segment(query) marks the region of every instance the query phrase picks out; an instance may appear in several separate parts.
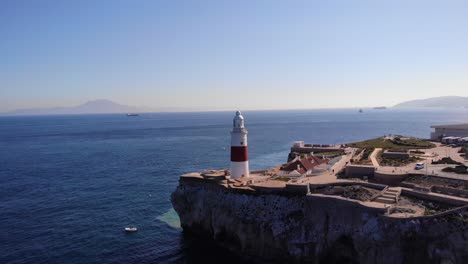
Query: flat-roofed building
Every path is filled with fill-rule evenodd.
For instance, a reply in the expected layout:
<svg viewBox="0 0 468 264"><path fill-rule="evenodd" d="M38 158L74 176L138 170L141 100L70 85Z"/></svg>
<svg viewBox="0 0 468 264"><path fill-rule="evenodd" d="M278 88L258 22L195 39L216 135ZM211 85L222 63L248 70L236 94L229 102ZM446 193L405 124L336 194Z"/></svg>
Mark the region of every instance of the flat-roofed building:
<svg viewBox="0 0 468 264"><path fill-rule="evenodd" d="M468 137L468 124L456 124L452 125L440 125L432 126L430 127L435 129L435 131L431 132L431 139L434 140L441 140L442 138L449 137Z"/></svg>
<svg viewBox="0 0 468 264"><path fill-rule="evenodd" d="M441 140L442 143L449 144L457 144L458 142L461 138L462 137L458 137L451 136L447 137L443 137Z"/></svg>

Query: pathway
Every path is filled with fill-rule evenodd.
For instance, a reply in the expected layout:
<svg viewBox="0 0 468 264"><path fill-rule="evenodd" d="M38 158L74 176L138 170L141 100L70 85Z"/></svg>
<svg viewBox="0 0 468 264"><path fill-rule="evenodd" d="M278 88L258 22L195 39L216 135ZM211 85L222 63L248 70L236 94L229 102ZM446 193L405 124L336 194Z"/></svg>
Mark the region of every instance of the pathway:
<svg viewBox="0 0 468 264"><path fill-rule="evenodd" d="M375 148L373 152L371 153L369 157L372 162L372 163L374 167L378 167L380 166L376 158L377 154L382 151L382 148Z"/></svg>

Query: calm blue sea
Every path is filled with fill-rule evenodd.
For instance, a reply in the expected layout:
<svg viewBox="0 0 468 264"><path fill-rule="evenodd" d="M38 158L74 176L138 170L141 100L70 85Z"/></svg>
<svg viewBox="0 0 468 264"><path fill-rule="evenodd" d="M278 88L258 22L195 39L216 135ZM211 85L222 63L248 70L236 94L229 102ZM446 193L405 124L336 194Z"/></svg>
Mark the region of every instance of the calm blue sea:
<svg viewBox="0 0 468 264"><path fill-rule="evenodd" d="M230 127L234 116L233 112L180 113L154 113L133 117L122 115L95 115L16 117L0 117L0 263L197 263L201 262L240 263L237 258L222 250L214 251L207 242L184 236L178 225L178 219L171 208L170 194L176 188L179 174L211 168L229 168ZM468 109L446 110L379 110L367 109L360 115L356 109L342 110L272 111L247 111L243 113L249 133L249 155L252 169L266 168L286 161L288 150L294 140L323 144L342 143L390 134L401 134L428 138L432 124L468 122ZM121 231L128 225L136 225L140 230L132 235Z"/></svg>

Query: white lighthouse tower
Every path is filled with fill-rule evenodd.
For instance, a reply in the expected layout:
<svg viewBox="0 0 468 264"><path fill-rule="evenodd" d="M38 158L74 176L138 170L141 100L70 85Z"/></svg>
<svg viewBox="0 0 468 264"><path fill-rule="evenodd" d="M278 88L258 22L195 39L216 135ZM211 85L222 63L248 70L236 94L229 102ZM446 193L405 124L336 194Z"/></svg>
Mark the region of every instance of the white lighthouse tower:
<svg viewBox="0 0 468 264"><path fill-rule="evenodd" d="M237 111L235 116L233 120L233 129L231 133L231 178L249 177L248 151L247 142L247 131L244 125L244 119L240 111Z"/></svg>

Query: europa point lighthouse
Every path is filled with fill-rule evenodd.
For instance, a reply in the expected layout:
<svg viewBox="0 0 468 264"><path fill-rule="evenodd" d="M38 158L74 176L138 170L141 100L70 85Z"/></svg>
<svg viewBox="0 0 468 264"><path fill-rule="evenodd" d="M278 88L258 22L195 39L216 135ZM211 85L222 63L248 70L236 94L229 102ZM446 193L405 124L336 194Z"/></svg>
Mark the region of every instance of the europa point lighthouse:
<svg viewBox="0 0 468 264"><path fill-rule="evenodd" d="M233 120L233 129L231 132L231 178L248 177L249 175L248 153L247 142L247 131L244 125L244 119L240 111L237 111L235 116Z"/></svg>

